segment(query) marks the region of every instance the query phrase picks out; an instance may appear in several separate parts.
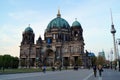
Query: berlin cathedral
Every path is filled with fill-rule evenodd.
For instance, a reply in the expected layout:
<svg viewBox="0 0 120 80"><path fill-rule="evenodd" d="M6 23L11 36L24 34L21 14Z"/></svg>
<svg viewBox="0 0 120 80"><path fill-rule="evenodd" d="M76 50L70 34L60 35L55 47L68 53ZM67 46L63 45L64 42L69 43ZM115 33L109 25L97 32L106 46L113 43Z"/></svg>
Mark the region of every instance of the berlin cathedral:
<svg viewBox="0 0 120 80"><path fill-rule="evenodd" d="M76 19L72 24L72 26L70 26L68 22L65 19L61 18L61 15L59 10L58 9L57 17L51 20L48 25L44 33L44 39L43 41L40 35L37 41L36 39L36 44L35 41L35 35L33 30L30 26L30 25L23 31L22 35L22 39L20 47L20 66L23 67L33 67L45 65L48 66L55 66L59 65L64 66L72 66L77 65L82 66L80 65L85 66L86 64L86 60L85 62L86 57L84 51L84 44L85 46L83 35L83 30L81 25Z"/></svg>

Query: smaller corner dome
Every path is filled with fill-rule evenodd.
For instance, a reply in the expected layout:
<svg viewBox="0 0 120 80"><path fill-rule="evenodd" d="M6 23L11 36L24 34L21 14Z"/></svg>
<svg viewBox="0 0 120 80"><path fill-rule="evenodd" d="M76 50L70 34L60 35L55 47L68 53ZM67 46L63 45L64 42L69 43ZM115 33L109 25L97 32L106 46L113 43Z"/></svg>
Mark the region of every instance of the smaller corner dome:
<svg viewBox="0 0 120 80"><path fill-rule="evenodd" d="M72 23L72 27L81 27L81 25L77 20Z"/></svg>
<svg viewBox="0 0 120 80"><path fill-rule="evenodd" d="M25 32L33 32L33 30L30 26L30 24L25 30Z"/></svg>

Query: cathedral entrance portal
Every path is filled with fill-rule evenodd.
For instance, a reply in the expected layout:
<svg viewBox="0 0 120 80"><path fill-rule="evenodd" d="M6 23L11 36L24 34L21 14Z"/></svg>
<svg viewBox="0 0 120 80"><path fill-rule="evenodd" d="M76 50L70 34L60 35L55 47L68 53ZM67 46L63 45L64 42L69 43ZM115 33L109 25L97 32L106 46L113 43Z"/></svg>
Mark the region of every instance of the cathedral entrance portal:
<svg viewBox="0 0 120 80"><path fill-rule="evenodd" d="M79 56L74 56L74 65L81 66L82 65L82 61Z"/></svg>
<svg viewBox="0 0 120 80"><path fill-rule="evenodd" d="M74 58L74 65L78 65L78 57L76 55Z"/></svg>
<svg viewBox="0 0 120 80"><path fill-rule="evenodd" d="M69 57L64 57L64 61L63 64L65 67L69 66Z"/></svg>
<svg viewBox="0 0 120 80"><path fill-rule="evenodd" d="M52 49L47 49L46 52L45 59L47 60L45 61L46 63L45 62L46 66L53 66L54 65L55 55L55 54Z"/></svg>

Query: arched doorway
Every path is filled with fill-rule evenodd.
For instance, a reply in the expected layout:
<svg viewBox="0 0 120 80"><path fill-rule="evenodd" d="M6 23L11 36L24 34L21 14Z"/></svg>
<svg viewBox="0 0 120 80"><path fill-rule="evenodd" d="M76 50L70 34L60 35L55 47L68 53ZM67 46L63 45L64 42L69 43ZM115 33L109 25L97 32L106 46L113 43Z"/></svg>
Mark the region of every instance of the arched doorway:
<svg viewBox="0 0 120 80"><path fill-rule="evenodd" d="M44 64L47 66L53 66L54 65L55 55L54 51L51 49L46 49L44 57Z"/></svg>

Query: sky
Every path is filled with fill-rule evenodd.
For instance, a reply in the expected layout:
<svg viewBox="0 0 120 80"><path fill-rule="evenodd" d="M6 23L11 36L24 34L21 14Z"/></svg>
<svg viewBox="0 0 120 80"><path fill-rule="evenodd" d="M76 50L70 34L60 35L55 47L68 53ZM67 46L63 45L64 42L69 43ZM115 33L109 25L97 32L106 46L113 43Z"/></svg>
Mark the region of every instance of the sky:
<svg viewBox="0 0 120 80"><path fill-rule="evenodd" d="M22 34L24 31L28 26L30 23L30 26L33 30L35 34L35 43L36 41L41 34L43 40L44 38L44 32L47 27L47 26L52 19L56 18L56 17L58 10L59 9L60 9L61 17L65 19L68 23L69 23L70 27L75 20L76 17L78 22L79 21L83 29L83 34L85 46L85 50L95 53L95 55L98 55L98 52L100 52L104 50L106 56L109 60L108 54L110 57L110 52L112 48L113 50L113 40L111 32L110 34L111 26L111 20L110 7L112 10L113 21L116 31L116 39L119 39L120 37L119 35L120 31L120 5L119 6L120 0L0 0L0 55L9 54L13 56L18 56L19 58L20 51L20 47L19 47L22 40Z"/></svg>

